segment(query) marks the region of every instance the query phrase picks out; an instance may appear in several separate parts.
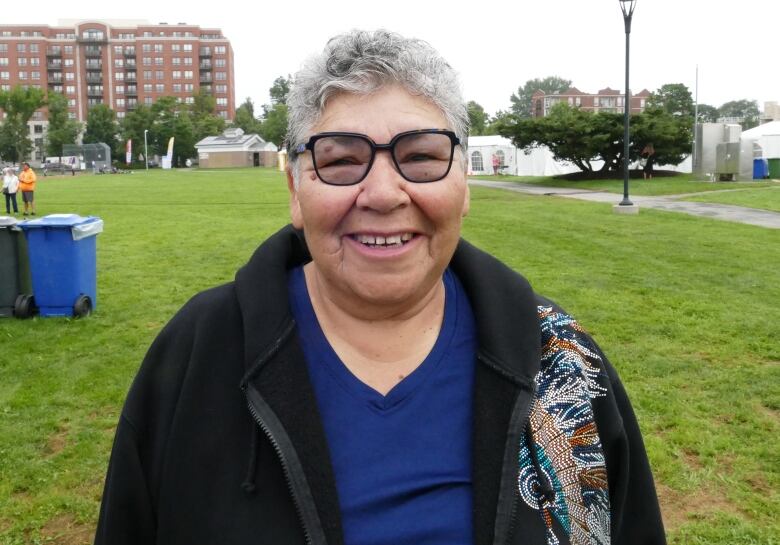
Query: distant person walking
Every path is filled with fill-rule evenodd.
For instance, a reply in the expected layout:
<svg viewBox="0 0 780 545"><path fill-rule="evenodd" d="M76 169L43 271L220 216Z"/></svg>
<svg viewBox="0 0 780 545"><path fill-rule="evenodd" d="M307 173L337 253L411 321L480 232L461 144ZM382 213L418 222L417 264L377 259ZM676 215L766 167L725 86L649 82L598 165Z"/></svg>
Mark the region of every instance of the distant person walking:
<svg viewBox="0 0 780 545"><path fill-rule="evenodd" d="M23 165L23 169L19 176L19 183L22 193L22 198L24 205L24 216L29 215L28 211L30 211L32 215L36 215L36 212L34 200L34 191L37 179L35 172L30 167L29 163L25 162Z"/></svg>
<svg viewBox="0 0 780 545"><path fill-rule="evenodd" d="M493 154L492 159L492 163L493 171L494 175L497 175L500 167L501 166L501 162L499 157L498 154Z"/></svg>
<svg viewBox="0 0 780 545"><path fill-rule="evenodd" d="M653 177L653 164L655 160L655 151L652 143L646 145L640 154L644 162L643 167L643 176L645 180L652 179Z"/></svg>
<svg viewBox="0 0 780 545"><path fill-rule="evenodd" d="M11 214L11 204L12 206L14 215L18 214L17 196L16 196L19 186L19 180L11 167L3 169L3 177L2 192L5 198L6 213Z"/></svg>

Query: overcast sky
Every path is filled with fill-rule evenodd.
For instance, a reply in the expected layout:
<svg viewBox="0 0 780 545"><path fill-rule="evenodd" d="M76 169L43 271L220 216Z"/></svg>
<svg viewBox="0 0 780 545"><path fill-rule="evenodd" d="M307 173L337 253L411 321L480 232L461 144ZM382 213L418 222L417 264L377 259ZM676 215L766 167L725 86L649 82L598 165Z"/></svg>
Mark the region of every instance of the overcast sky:
<svg viewBox="0 0 780 545"><path fill-rule="evenodd" d="M354 28L384 28L428 40L460 72L466 99L478 101L490 115L510 106L509 96L529 79L555 75L569 79L583 92L594 92L605 87L624 89L625 34L618 0L483 1L395 0L380 3L363 0L303 0L282 2L223 0L215 2L190 2L188 9L180 9L186 3L134 0L127 2L38 0L23 9L4 10L1 24L56 24L58 19L145 19L150 22L187 23L220 28L234 48L237 105L250 96L257 106L269 102L268 89L277 76L295 72L306 57L321 50L329 36ZM699 68L698 102L718 106L733 99L757 100L761 110L765 101L780 101L780 44L777 27L780 18L780 0L733 2L670 0L638 0L632 27L630 86L635 93L645 88L652 91L666 83L684 83L695 95L697 63Z"/></svg>

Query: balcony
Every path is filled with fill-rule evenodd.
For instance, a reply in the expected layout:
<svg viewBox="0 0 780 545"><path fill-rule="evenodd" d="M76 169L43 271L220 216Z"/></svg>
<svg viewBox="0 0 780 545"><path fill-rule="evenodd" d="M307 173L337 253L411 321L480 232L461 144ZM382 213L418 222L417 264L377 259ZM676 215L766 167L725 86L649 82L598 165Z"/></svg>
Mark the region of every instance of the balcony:
<svg viewBox="0 0 780 545"><path fill-rule="evenodd" d="M127 103L126 108L127 111L132 111L136 110L137 106L137 103Z"/></svg>
<svg viewBox="0 0 780 545"><path fill-rule="evenodd" d="M212 51L210 47L201 47L199 50L199 56L202 57L211 57L212 55Z"/></svg>
<svg viewBox="0 0 780 545"><path fill-rule="evenodd" d="M92 73L88 73L86 77L87 84L88 83L101 83L103 82L103 78L102 73L100 74Z"/></svg>
<svg viewBox="0 0 780 545"><path fill-rule="evenodd" d="M137 81L137 77L135 72L127 72L125 75L125 81L128 82L135 82Z"/></svg>
<svg viewBox="0 0 780 545"><path fill-rule="evenodd" d="M96 58L102 57L102 49L99 47L89 46L84 48L86 58Z"/></svg>
<svg viewBox="0 0 780 545"><path fill-rule="evenodd" d="M212 82L212 78L211 74L206 73L208 74L200 74L200 80L199 78L200 83L210 83Z"/></svg>
<svg viewBox="0 0 780 545"><path fill-rule="evenodd" d="M63 89L61 82L48 81L48 87L53 91L57 92L62 93Z"/></svg>
<svg viewBox="0 0 780 545"><path fill-rule="evenodd" d="M125 67L130 68L136 68L136 62L134 58L129 58L131 59L126 59L125 63Z"/></svg>
<svg viewBox="0 0 780 545"><path fill-rule="evenodd" d="M47 68L49 71L56 70L62 70L62 63L60 62L53 62L49 61L47 64Z"/></svg>
<svg viewBox="0 0 780 545"><path fill-rule="evenodd" d="M211 94L212 92L212 86L209 84L205 84L200 86L200 91L203 93Z"/></svg>
<svg viewBox="0 0 780 545"><path fill-rule="evenodd" d="M87 92L87 96L90 97L103 97L103 89L101 88L93 88L89 86L88 85Z"/></svg>
<svg viewBox="0 0 780 545"><path fill-rule="evenodd" d="M137 88L132 86L128 86L125 92L126 97L127 96L133 96L137 97L138 93L137 92Z"/></svg>
<svg viewBox="0 0 780 545"><path fill-rule="evenodd" d="M209 61L202 61L199 65L199 69L202 71L208 71L212 70L212 63Z"/></svg>
<svg viewBox="0 0 780 545"><path fill-rule="evenodd" d="M49 47L46 51L46 56L49 57L61 57L62 55L62 48L60 47Z"/></svg>
<svg viewBox="0 0 780 545"><path fill-rule="evenodd" d="M102 70L102 62L93 60L88 60L85 64L86 71L87 70Z"/></svg>
<svg viewBox="0 0 780 545"><path fill-rule="evenodd" d="M127 57L135 57L136 53L135 48L125 48L123 52L124 56Z"/></svg>
<svg viewBox="0 0 780 545"><path fill-rule="evenodd" d="M95 33L86 33L77 38L79 43L96 44L105 44L108 40L106 35L101 32Z"/></svg>

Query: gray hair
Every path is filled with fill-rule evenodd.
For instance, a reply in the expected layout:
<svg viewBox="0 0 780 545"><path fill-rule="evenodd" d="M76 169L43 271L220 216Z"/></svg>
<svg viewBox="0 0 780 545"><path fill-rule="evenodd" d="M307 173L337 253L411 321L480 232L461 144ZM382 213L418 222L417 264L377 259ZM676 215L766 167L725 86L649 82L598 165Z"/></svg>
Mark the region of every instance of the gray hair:
<svg viewBox="0 0 780 545"><path fill-rule="evenodd" d="M440 108L451 128L461 141L462 150L465 151L469 127L469 119L456 71L424 40L409 38L385 30L369 31L354 30L330 39L322 53L309 59L295 76L287 101L288 111L287 151L296 184L298 179L297 156L292 149L304 142L309 132L319 119L329 98L340 93L369 94L389 83L398 83L412 94L423 96Z"/></svg>

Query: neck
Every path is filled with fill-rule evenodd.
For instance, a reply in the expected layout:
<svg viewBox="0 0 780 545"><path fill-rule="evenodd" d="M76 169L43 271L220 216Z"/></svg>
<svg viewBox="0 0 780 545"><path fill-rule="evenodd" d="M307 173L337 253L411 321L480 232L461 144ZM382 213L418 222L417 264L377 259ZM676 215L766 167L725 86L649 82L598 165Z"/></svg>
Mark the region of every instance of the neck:
<svg viewBox="0 0 780 545"><path fill-rule="evenodd" d="M370 305L345 298L331 292L318 274L315 266L311 263L304 268L307 286L315 313L325 336L342 361L356 377L384 395L396 384L420 365L434 345L439 333L444 313L445 293L443 282L440 278L428 291L414 301L387 305Z"/></svg>

